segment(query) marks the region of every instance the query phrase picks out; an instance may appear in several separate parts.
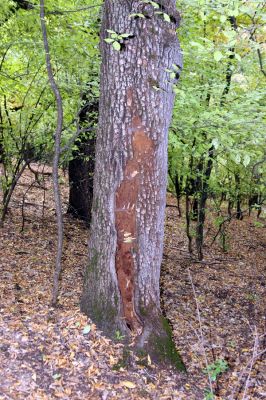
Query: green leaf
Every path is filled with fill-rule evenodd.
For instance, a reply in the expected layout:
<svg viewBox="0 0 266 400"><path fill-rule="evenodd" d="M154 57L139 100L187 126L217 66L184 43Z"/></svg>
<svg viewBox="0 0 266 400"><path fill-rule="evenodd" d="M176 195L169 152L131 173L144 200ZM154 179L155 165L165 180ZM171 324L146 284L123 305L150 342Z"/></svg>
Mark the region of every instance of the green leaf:
<svg viewBox="0 0 266 400"><path fill-rule="evenodd" d="M215 51L213 56L215 61L218 62L223 58L223 54L218 50Z"/></svg>
<svg viewBox="0 0 266 400"><path fill-rule="evenodd" d="M204 47L201 43L193 41L191 41L190 44L191 46L201 48L199 49L204 49Z"/></svg>
<svg viewBox="0 0 266 400"><path fill-rule="evenodd" d="M134 14L130 14L129 17L130 18L137 18L135 17L141 18L145 18L144 14L138 13L132 13Z"/></svg>
<svg viewBox="0 0 266 400"><path fill-rule="evenodd" d="M241 156L238 152L238 154L236 154L235 159L236 164L240 164L241 160Z"/></svg>
<svg viewBox="0 0 266 400"><path fill-rule="evenodd" d="M82 333L85 335L87 335L91 330L91 325L86 325L84 328Z"/></svg>
<svg viewBox="0 0 266 400"><path fill-rule="evenodd" d="M121 47L121 44L119 43L120 42L114 41L112 45L113 47L116 51L120 51Z"/></svg>
<svg viewBox="0 0 266 400"><path fill-rule="evenodd" d="M221 23L222 23L226 22L227 18L227 16L223 15L221 15L220 18Z"/></svg>
<svg viewBox="0 0 266 400"><path fill-rule="evenodd" d="M170 23L171 22L170 17L168 14L164 13L163 16L163 17L165 21Z"/></svg>
<svg viewBox="0 0 266 400"><path fill-rule="evenodd" d="M61 378L61 374L59 373L55 374L53 376L54 381L55 380L57 380Z"/></svg>
<svg viewBox="0 0 266 400"><path fill-rule="evenodd" d="M228 16L232 16L237 17L239 14L239 12L237 8L233 10L231 9L232 10L228 10Z"/></svg>
<svg viewBox="0 0 266 400"><path fill-rule="evenodd" d="M216 150L219 146L219 139L217 138L215 138L212 140L212 144Z"/></svg>
<svg viewBox="0 0 266 400"><path fill-rule="evenodd" d="M148 2L156 9L160 8L159 7L159 4L156 3L152 1Z"/></svg>
<svg viewBox="0 0 266 400"><path fill-rule="evenodd" d="M178 70L182 69L182 67L178 65L174 64L172 64L172 66L175 71L180 71Z"/></svg>
<svg viewBox="0 0 266 400"><path fill-rule="evenodd" d="M123 38L127 38L133 35L130 33L124 33L120 35L122 39Z"/></svg>
<svg viewBox="0 0 266 400"><path fill-rule="evenodd" d="M251 160L249 155L247 153L244 157L243 161L243 165L246 167L249 165L250 161Z"/></svg>
<svg viewBox="0 0 266 400"><path fill-rule="evenodd" d="M113 43L114 41L115 40L110 38L106 38L103 40L107 43Z"/></svg>

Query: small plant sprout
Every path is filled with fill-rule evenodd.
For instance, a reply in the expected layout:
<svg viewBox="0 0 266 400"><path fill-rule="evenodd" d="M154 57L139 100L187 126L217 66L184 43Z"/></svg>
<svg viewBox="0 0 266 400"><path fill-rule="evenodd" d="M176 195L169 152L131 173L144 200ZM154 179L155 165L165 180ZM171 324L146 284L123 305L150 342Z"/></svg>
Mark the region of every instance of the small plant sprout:
<svg viewBox="0 0 266 400"><path fill-rule="evenodd" d="M124 40L129 38L129 37L133 35L130 33L124 33L120 34L115 32L115 31L107 29L108 34L109 32L109 37L104 39L105 42L109 44L112 44L112 46L116 51L120 51L122 47L122 44Z"/></svg>
<svg viewBox="0 0 266 400"><path fill-rule="evenodd" d="M123 335L122 334L119 330L116 330L115 333L115 339L118 340L123 340L125 336Z"/></svg>
<svg viewBox="0 0 266 400"><path fill-rule="evenodd" d="M204 373L206 373L210 375L212 381L215 382L217 379L218 375L219 375L225 372L229 367L227 362L223 359L218 359L213 363L208 365L206 369L205 368Z"/></svg>

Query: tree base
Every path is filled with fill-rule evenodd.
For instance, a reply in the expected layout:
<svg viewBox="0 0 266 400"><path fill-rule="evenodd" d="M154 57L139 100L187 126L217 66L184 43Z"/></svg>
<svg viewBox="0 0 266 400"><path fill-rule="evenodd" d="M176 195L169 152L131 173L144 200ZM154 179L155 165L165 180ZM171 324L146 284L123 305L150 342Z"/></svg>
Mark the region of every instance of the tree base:
<svg viewBox="0 0 266 400"><path fill-rule="evenodd" d="M154 320L149 321L145 321L144 329L141 335L138 339L136 343L136 353L140 358L144 359L149 356L152 362L162 367L167 368L171 367L179 371L186 371L186 368L179 354L176 349L172 336L172 331L167 319L162 316L158 316L155 322Z"/></svg>

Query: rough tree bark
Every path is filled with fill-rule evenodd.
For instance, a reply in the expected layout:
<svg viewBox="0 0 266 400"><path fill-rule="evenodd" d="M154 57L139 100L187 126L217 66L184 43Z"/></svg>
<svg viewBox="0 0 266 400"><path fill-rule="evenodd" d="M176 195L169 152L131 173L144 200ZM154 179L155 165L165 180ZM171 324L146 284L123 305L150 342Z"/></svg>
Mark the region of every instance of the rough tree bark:
<svg viewBox="0 0 266 400"><path fill-rule="evenodd" d="M99 114L99 124L96 145L93 210L89 246L89 264L86 270L81 309L95 321L100 329L109 336L114 336L117 329L128 338L132 332L135 336L135 349L143 353L147 352L153 360L163 364L169 362L181 369L184 368L171 337L171 329L161 313L159 284L163 245L164 213L166 201L167 166L167 136L173 108L174 96L169 74L166 70L181 64L181 55L176 30L179 19L174 0L160 0L160 11L166 13L172 19L168 23L151 4L146 4L139 0L118 1L114 0L106 0L104 4L101 34L101 47L102 57ZM130 33L130 37L122 42L121 51L114 50L113 46L103 40L108 37L107 29L120 33ZM144 14L145 18L129 17L137 13Z"/></svg>
<svg viewBox="0 0 266 400"><path fill-rule="evenodd" d="M93 193L93 179L95 155L95 136L94 132L86 132L80 136L75 142L77 149L73 151L73 159L69 162L69 166L68 170L69 174L69 204L67 212L74 217L85 221L88 226L91 220L91 213ZM83 129L85 125L90 128L97 122L98 118L98 99L93 102L91 101L86 103L81 110L79 114L79 129ZM84 94L84 100L86 100L85 96Z"/></svg>

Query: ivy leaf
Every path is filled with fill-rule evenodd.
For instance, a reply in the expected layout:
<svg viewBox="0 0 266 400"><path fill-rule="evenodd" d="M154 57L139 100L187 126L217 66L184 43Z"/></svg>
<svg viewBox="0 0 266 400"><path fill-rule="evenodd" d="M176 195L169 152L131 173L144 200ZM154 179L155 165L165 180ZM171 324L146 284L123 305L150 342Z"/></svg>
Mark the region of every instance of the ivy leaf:
<svg viewBox="0 0 266 400"><path fill-rule="evenodd" d="M120 42L114 41L112 45L113 47L116 51L120 51L121 47L121 44L119 43Z"/></svg>
<svg viewBox="0 0 266 400"><path fill-rule="evenodd" d="M156 3L152 1L148 2L156 9L160 8L159 7L159 4Z"/></svg>
<svg viewBox="0 0 266 400"><path fill-rule="evenodd" d="M134 14L130 14L129 17L130 18L145 18L144 14L138 13L132 13Z"/></svg>
<svg viewBox="0 0 266 400"><path fill-rule="evenodd" d="M109 38L105 38L104 40L106 43L110 43L109 44L114 42L114 39Z"/></svg>
<svg viewBox="0 0 266 400"><path fill-rule="evenodd" d="M165 21L170 23L171 22L170 17L168 14L164 13L163 16L163 17Z"/></svg>
<svg viewBox="0 0 266 400"><path fill-rule="evenodd" d="M130 33L124 33L120 35L122 39L123 38L127 38L133 35Z"/></svg>

